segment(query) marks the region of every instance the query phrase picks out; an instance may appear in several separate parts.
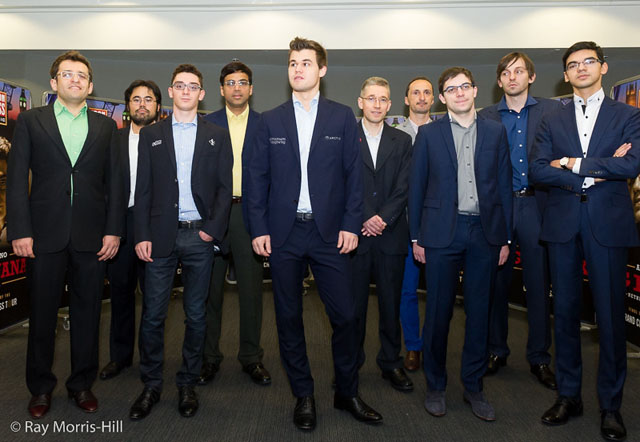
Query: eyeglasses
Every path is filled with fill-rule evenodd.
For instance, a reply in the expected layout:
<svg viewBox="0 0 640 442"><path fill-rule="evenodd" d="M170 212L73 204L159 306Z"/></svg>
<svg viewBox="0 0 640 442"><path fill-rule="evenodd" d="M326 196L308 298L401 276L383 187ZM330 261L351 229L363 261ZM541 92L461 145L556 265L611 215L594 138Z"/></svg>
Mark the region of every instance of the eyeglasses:
<svg viewBox="0 0 640 442"><path fill-rule="evenodd" d="M86 81L89 79L89 75L87 73L81 72L77 72L65 70L58 73L57 75L66 80L70 80L77 76L79 80Z"/></svg>
<svg viewBox="0 0 640 442"><path fill-rule="evenodd" d="M143 103L148 105L156 101L153 97L148 96L144 97L134 96L136 97L131 98L130 101L135 104L139 105Z"/></svg>
<svg viewBox="0 0 640 442"><path fill-rule="evenodd" d="M231 87L235 87L237 85L241 87L246 87L250 85L250 81L243 79L237 81L235 80L228 80L224 81L224 85Z"/></svg>
<svg viewBox="0 0 640 442"><path fill-rule="evenodd" d="M475 85L471 83L467 82L457 86L449 86L442 91L446 94L452 94L457 92L457 90L461 90L464 92L468 91L473 87L475 87Z"/></svg>
<svg viewBox="0 0 640 442"><path fill-rule="evenodd" d="M195 92L201 90L202 88L199 84L193 83L176 82L171 86L175 89L179 91L185 90L185 88L189 90L190 91Z"/></svg>
<svg viewBox="0 0 640 442"><path fill-rule="evenodd" d="M381 103L379 104L381 105L385 105L389 103L390 99L386 97L381 97L369 96L367 97L359 97L372 105L373 105L377 102Z"/></svg>
<svg viewBox="0 0 640 442"><path fill-rule="evenodd" d="M595 64L596 63L603 63L603 60L601 60L597 58L591 57L589 57L580 62L576 61L569 62L566 66L566 71L570 71L575 70L580 66L580 64L584 65L586 69L587 68Z"/></svg>

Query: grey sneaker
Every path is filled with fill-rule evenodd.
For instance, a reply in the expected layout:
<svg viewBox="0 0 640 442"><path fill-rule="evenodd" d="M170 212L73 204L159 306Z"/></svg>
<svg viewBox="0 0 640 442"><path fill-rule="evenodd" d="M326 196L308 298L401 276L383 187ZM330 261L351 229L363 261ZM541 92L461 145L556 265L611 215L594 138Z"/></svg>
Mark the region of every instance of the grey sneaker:
<svg viewBox="0 0 640 442"><path fill-rule="evenodd" d="M465 390L463 396L464 401L470 404L472 409L473 414L477 417L485 421L495 421L496 419L494 410L485 397L483 392L479 392L473 393Z"/></svg>
<svg viewBox="0 0 640 442"><path fill-rule="evenodd" d="M441 417L446 414L446 410L445 391L427 391L426 398L424 404L426 411L430 414L435 417Z"/></svg>

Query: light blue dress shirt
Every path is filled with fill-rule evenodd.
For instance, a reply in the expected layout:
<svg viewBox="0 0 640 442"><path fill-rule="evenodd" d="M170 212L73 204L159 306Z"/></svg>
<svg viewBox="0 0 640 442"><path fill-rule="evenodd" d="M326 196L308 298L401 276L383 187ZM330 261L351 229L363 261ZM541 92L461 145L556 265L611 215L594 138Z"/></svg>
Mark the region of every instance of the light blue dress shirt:
<svg viewBox="0 0 640 442"><path fill-rule="evenodd" d="M306 111L301 101L296 98L295 94L292 94L299 146L301 174L301 186L297 209L298 212L307 213L312 213L312 209L308 183L308 173L307 168L311 142L318 108L319 91L312 100L309 111Z"/></svg>
<svg viewBox="0 0 640 442"><path fill-rule="evenodd" d="M172 115L172 129L177 170L177 175L179 190L179 213L178 217L179 221L186 221L199 220L202 218L198 211L193 198L191 186L191 175L197 129L197 114L192 122L183 123L176 121L174 115Z"/></svg>

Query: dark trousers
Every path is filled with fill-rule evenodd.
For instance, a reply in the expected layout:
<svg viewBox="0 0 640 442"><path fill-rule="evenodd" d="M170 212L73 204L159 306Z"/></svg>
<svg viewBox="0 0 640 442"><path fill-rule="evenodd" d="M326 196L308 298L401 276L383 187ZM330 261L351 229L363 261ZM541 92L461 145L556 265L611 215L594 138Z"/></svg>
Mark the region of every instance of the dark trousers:
<svg viewBox="0 0 640 442"><path fill-rule="evenodd" d="M143 290L144 283L144 263L138 259L135 251L133 217L133 209L129 208L126 215L126 226L125 239L121 243L117 255L107 264L107 274L110 284L111 310L110 335L110 361L123 365L130 365L133 359L135 335L135 291L139 279Z"/></svg>
<svg viewBox="0 0 640 442"><path fill-rule="evenodd" d="M364 344L366 333L366 321L369 296L369 284L374 274L379 315L378 329L380 348L376 360L377 364L382 371L388 371L402 367L401 348L401 330L399 318L402 279L405 255L388 255L379 250L379 244L375 242L366 253L357 254L352 257L353 275L353 291L356 303L356 315L358 319L359 354L358 361L358 368L362 367L365 361Z"/></svg>
<svg viewBox="0 0 640 442"><path fill-rule="evenodd" d="M282 246L272 249L270 260L274 293L274 300L281 357L295 397L311 396L314 391L314 383L311 374L307 355L302 314L302 286L305 269L310 265L321 298L333 329L332 344L337 393L343 396L351 397L357 394L358 385L357 362L357 323L354 298L352 291L349 256L340 254L335 242L324 242L313 220L307 221L296 220L288 239Z"/></svg>
<svg viewBox="0 0 640 442"><path fill-rule="evenodd" d="M244 226L242 214L242 206L238 204L232 204L227 240L234 261L238 292L240 322L239 327L239 348L237 358L243 366L262 361L264 352L260 344L263 305L262 296L263 270L263 260L253 252L251 239ZM204 361L219 366L224 357L219 347L219 342L221 334L223 301L225 278L229 264L229 255L224 256L216 256L213 266L206 313L207 329L204 350Z"/></svg>
<svg viewBox="0 0 640 442"><path fill-rule="evenodd" d="M519 244L523 281L525 290L529 331L526 354L529 364L549 364L551 360L549 352L551 341L549 288L549 278L546 249L539 241L541 226L541 216L535 196L513 197L513 240L508 261L498 270L491 310L489 342L489 353L505 358L511 353L507 344L508 328L508 303L516 251L515 244Z"/></svg>
<svg viewBox="0 0 640 442"><path fill-rule="evenodd" d="M43 253L36 250L34 259L28 259L28 273L30 304L29 328L26 371L27 385L32 395L51 393L58 380L51 370L53 363L57 317L65 282L65 275L68 270L71 355L71 373L66 382L66 388L70 391L80 391L90 389L97 376L98 364L98 344L101 303L104 287L105 263L99 261L96 252L78 252L69 246L56 253Z"/></svg>
<svg viewBox="0 0 640 442"><path fill-rule="evenodd" d="M581 353L580 320L583 275L582 264L585 259L595 308L600 340L597 388L601 410L614 410L620 409L627 368L624 311L626 275L627 247L607 247L600 244L592 234L586 203L581 204L580 227L579 234L567 243L548 243L554 299L554 322L556 345L556 373L559 395L574 397L581 397L582 368Z"/></svg>
<svg viewBox="0 0 640 442"><path fill-rule="evenodd" d="M206 323L205 313L211 269L214 255L213 243L204 241L198 236L199 229L178 229L175 245L170 255L166 257L153 257L153 261L145 264L145 291L143 297L144 307L140 330L141 350L140 364L141 378L146 387L161 391L163 382L162 373L164 342L164 327L178 260L182 263L183 305L185 315L185 332L182 350L182 364L176 376L177 387L194 385L201 369Z"/></svg>
<svg viewBox="0 0 640 442"><path fill-rule="evenodd" d="M425 248L427 289L426 312L423 334L424 345L423 349L424 367L428 390L433 391L445 391L447 383L446 360L449 328L452 315L460 268L464 270L463 281L464 287L465 335L462 353L461 378L465 389L471 392L483 391L482 378L486 370L487 360L490 297L499 258L499 247L490 245L485 238L479 216L458 215L455 234L452 244L445 248Z"/></svg>
<svg viewBox="0 0 640 442"><path fill-rule="evenodd" d="M420 322L420 316L418 308L418 302L417 289L419 284L420 268L421 264L416 261L413 256L413 246L411 241L409 241L408 254L405 258L404 265L404 274L402 284L400 308L400 319L402 327L406 349L409 351L422 351L423 343L421 335Z"/></svg>

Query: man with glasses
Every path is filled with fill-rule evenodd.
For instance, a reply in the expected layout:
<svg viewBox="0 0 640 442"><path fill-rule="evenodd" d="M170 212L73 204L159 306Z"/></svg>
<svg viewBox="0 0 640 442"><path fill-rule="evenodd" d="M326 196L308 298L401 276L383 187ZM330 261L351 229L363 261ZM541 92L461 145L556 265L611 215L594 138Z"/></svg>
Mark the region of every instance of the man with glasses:
<svg viewBox="0 0 640 442"><path fill-rule="evenodd" d="M292 420L298 429L309 431L316 427L314 384L307 355L302 314L302 282L305 269L310 264L318 290L333 328L332 345L336 383L334 408L350 411L355 419L370 423L382 422L382 416L366 404L358 395L357 348L357 321L352 286L349 255L357 246L359 233L362 227L362 181L360 152L355 118L350 108L320 96L320 80L327 73L327 52L318 42L297 37L289 44L288 67L289 83L293 90L292 99L264 114L256 136L254 148L249 163L247 195L252 245L256 253L270 258L276 317L281 355L296 401Z"/></svg>
<svg viewBox="0 0 640 442"><path fill-rule="evenodd" d="M358 369L365 363L364 343L366 335L366 320L371 280L375 279L379 316L378 324L380 347L376 360L384 379L388 380L393 388L402 391L413 391L413 384L402 367L401 348L401 330L399 320L400 297L408 228L406 210L411 151L411 138L406 134L387 125L384 120L391 106L389 82L380 77L370 77L363 83L357 105L364 113L358 128L363 166L364 200L364 213L358 247L352 257L353 275L353 291L356 302L356 313L359 320L359 354Z"/></svg>
<svg viewBox="0 0 640 442"><path fill-rule="evenodd" d="M420 329L420 317L418 309L418 303L417 290L419 283L420 268L413 257L413 245L409 239L408 252L405 261L401 293L400 310L400 317L407 353L404 360L404 368L410 371L417 371L420 367L420 356L423 345ZM434 101L433 85L427 77L421 76L413 78L406 87L405 96L405 103L409 108L409 116L403 123L397 126L398 129L410 135L413 143L420 126L431 123L430 111Z"/></svg>
<svg viewBox="0 0 640 442"><path fill-rule="evenodd" d="M597 387L601 417L601 435L608 440L622 440L627 436L620 410L627 368L624 311L627 255L628 247L639 246L632 205L626 180L640 174L640 110L606 97L602 88L602 76L609 72L602 48L592 41L574 43L563 55L564 79L572 86L574 94L573 105L567 105L558 113L543 119L535 141L530 164L530 173L532 181L549 186L550 190L543 217L540 239L547 242L554 299L554 314L558 395L555 404L542 415L542 422L549 425L565 424L569 418L584 414L581 394L582 372L580 326L584 259L598 324L600 342Z"/></svg>
<svg viewBox="0 0 640 442"><path fill-rule="evenodd" d="M57 379L51 370L54 356L56 322L66 275L68 274L71 327L71 373L66 382L67 393L83 411L91 413L97 411L98 401L90 390L98 371L98 351L99 323L104 281L105 262L116 255L123 232L124 202L116 139L116 126L113 120L88 110L86 99L93 89L93 73L89 61L77 51L68 51L58 57L50 68L50 86L58 94L54 104L21 113L18 118L9 156L7 194L8 238L16 255L27 258L30 313L26 374L28 387L32 395L28 408L33 419L42 418L50 408L51 398Z"/></svg>
<svg viewBox="0 0 640 442"><path fill-rule="evenodd" d="M126 213L124 234L118 254L108 263L107 270L110 286L111 310L110 337L110 360L100 372L100 378L105 380L115 377L125 368L132 364L135 336L135 292L139 279L144 288L144 266L138 259L135 251L133 215L138 153L139 132L144 127L157 121L160 115L161 103L161 93L159 87L151 80L134 80L124 92L125 110L130 114L131 122L130 126L118 130L118 136L123 183L128 204Z"/></svg>
<svg viewBox="0 0 640 442"><path fill-rule="evenodd" d="M248 229L247 203L242 201L242 197L246 192L245 176L260 115L249 107L249 99L253 91L251 69L242 62L234 60L222 68L220 76L220 92L225 101L225 108L205 116L205 119L219 126L229 129L234 156L233 169L233 197L228 231L224 239L232 255L238 290L239 314L239 343L238 358L244 370L257 385L269 385L272 378L262 362L264 352L260 344L262 320L262 310L263 258L254 254ZM221 331L223 298L225 278L229 264L229 255L215 257L207 305L207 331L204 348L203 364L198 383L202 385L211 381L217 372L223 359L219 346Z"/></svg>
<svg viewBox="0 0 640 442"><path fill-rule="evenodd" d="M232 153L228 131L197 117L198 104L204 97L202 74L194 65L182 64L174 70L168 92L173 101L172 117L145 128L140 133L138 168L136 183L134 218L136 253L145 264L144 306L140 331L141 347L140 368L144 389L130 409L130 418L135 421L146 417L159 399L163 383L162 375L165 320L178 261L182 262L183 302L185 317L185 332L182 350L182 364L176 376L179 396L178 407L182 417L194 417L199 405L194 388L200 373L206 328L205 312L210 277L215 251L219 249L227 228L231 201L232 169Z"/></svg>
<svg viewBox="0 0 640 442"><path fill-rule="evenodd" d="M497 267L505 263L509 253L508 245L512 218L511 169L508 158L507 134L499 122L477 118L474 103L477 91L471 72L460 66L444 70L439 79L440 101L446 105L448 114L434 123L420 127L414 146L409 197L409 220L414 256L420 263L425 263L426 284L428 296L423 333L423 353L427 390L425 409L433 416L444 416L446 412L445 392L447 384L446 360L448 335L460 269L464 280L465 338L462 354L461 380L464 386L464 401L470 403L473 414L485 421L495 421L495 411L484 396L482 379L486 369L490 297Z"/></svg>
<svg viewBox="0 0 640 442"><path fill-rule="evenodd" d="M515 241L519 244L521 273L525 290L529 331L526 355L531 371L542 385L554 391L557 387L555 377L549 366L551 359L549 351L551 343L548 267L545 247L539 243L542 212L548 194L544 186L535 187L528 181L528 156L531 151L537 130L543 115L559 110L562 106L560 101L530 96L529 89L536 78L535 67L531 59L524 53L513 52L506 55L499 61L496 72L498 86L503 89L504 95L500 102L479 112L480 116L502 122L506 129L510 148L510 159L512 168L513 214L513 240L508 261L498 271L491 309L489 339L489 358L487 374L494 374L505 364L510 351L507 343L508 325L508 303L514 264L516 260Z"/></svg>

